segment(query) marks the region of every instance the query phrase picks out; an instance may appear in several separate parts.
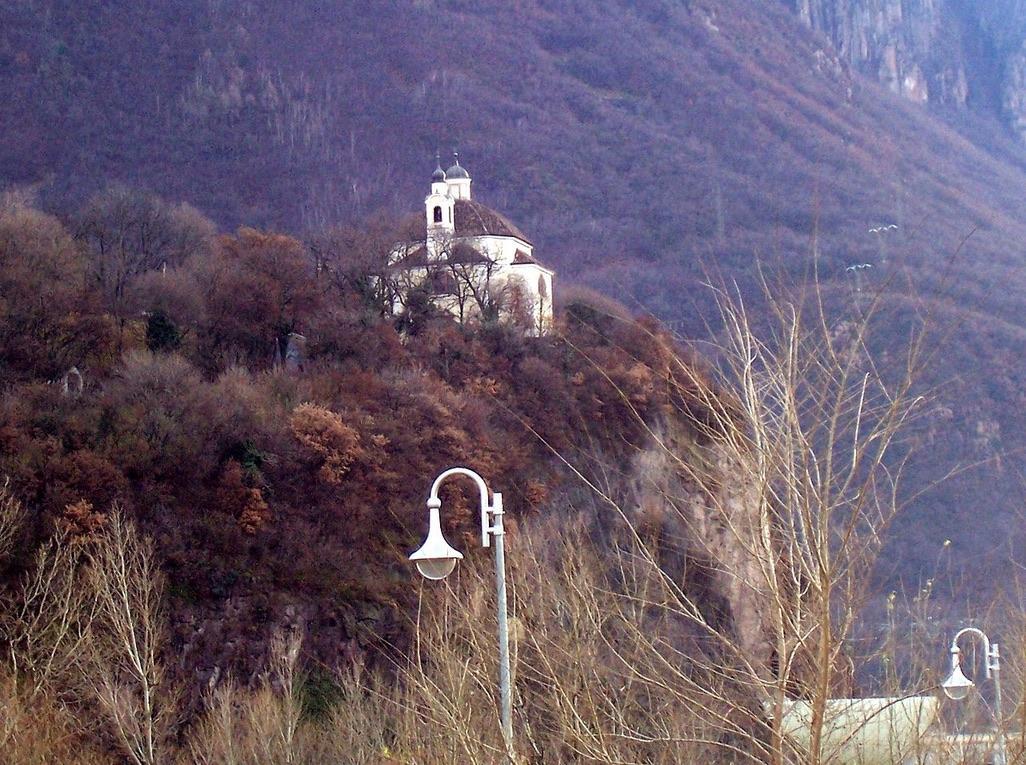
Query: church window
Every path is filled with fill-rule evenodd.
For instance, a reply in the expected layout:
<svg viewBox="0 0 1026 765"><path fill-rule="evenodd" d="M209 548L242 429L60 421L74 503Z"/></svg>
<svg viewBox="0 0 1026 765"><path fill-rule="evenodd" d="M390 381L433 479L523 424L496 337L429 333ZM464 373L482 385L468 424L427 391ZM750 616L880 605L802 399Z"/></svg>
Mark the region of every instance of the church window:
<svg viewBox="0 0 1026 765"><path fill-rule="evenodd" d="M433 212L433 219L434 223L440 223L443 221L442 214L442 208L439 206L435 206Z"/></svg>

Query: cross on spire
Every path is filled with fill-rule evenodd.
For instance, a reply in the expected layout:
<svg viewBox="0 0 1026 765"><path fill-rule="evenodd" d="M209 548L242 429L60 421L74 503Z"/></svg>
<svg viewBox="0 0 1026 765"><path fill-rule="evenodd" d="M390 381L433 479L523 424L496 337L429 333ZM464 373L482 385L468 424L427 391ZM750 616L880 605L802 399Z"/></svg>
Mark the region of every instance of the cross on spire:
<svg viewBox="0 0 1026 765"><path fill-rule="evenodd" d="M435 183L444 181L446 177L440 163L440 153L436 148L435 158L436 156L436 167L432 175L432 182Z"/></svg>

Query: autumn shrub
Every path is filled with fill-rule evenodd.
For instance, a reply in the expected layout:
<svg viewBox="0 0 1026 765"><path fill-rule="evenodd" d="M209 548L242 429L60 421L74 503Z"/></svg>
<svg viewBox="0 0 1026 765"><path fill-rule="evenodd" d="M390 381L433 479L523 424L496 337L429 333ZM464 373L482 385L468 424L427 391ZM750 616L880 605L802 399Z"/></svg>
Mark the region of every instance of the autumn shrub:
<svg viewBox="0 0 1026 765"><path fill-rule="evenodd" d="M112 333L96 297L86 283L86 265L80 251L60 221L30 208L19 207L0 212L0 323L0 381L6 384L16 380L61 378L73 365L98 371L107 367L111 360Z"/></svg>
<svg viewBox="0 0 1026 765"><path fill-rule="evenodd" d="M302 404L292 411L290 422L290 427L293 435L302 447L310 453L314 461L318 463L317 475L322 480L330 484L339 484L344 478L353 462L360 458L361 454L359 432L344 423L340 415L312 404Z"/></svg>
<svg viewBox="0 0 1026 765"><path fill-rule="evenodd" d="M255 534L267 525L272 519L269 507L264 499L260 488L248 485L243 466L238 461L229 460L222 474L216 496L217 508L236 519L240 529L250 535Z"/></svg>
<svg viewBox="0 0 1026 765"><path fill-rule="evenodd" d="M104 394L107 418L106 448L127 475L152 481L166 480L186 468L195 469L192 464L196 457L210 459L203 441L207 423L213 418L217 404L207 393L197 370L182 356L136 352L127 356L117 374L105 387Z"/></svg>

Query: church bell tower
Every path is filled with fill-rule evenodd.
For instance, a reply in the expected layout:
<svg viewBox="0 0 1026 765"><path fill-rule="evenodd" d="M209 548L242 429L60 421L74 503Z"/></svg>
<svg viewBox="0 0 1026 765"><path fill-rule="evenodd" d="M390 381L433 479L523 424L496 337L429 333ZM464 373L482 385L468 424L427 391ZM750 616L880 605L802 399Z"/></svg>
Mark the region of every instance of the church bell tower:
<svg viewBox="0 0 1026 765"><path fill-rule="evenodd" d="M431 177L431 190L425 201L425 209L428 253L431 258L437 257L438 253L454 235L454 212L455 200L450 194L450 186L447 180L447 174L441 167L439 158L436 154L436 168Z"/></svg>

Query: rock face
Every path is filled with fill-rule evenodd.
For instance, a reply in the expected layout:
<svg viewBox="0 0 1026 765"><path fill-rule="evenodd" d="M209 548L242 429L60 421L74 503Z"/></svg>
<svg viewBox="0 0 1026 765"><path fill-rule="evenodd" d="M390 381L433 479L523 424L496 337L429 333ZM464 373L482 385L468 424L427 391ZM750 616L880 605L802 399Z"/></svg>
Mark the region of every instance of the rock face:
<svg viewBox="0 0 1026 765"><path fill-rule="evenodd" d="M743 469L720 447L708 442L697 446L691 430L671 421L656 425L651 432L658 434L635 455L631 471L636 480L632 495L636 501L632 520L644 536L658 530L658 537L673 543L654 546L670 576L680 577L685 589L714 628L734 639L740 654L755 667L768 668L771 662L772 634L769 591L765 584L766 565L755 552L761 548L763 527L759 514L759 498L749 486L729 478L743 473ZM706 477L696 483L699 473Z"/></svg>
<svg viewBox="0 0 1026 765"><path fill-rule="evenodd" d="M912 101L971 109L1000 116L1021 138L1026 141L1026 4L1018 0L785 0L806 24L826 35L850 65Z"/></svg>
<svg viewBox="0 0 1026 765"><path fill-rule="evenodd" d="M1009 125L1022 139L1026 140L1026 40L1017 46L1014 52L1009 54L1006 60L1004 86L1001 93L1001 102L1002 112Z"/></svg>

